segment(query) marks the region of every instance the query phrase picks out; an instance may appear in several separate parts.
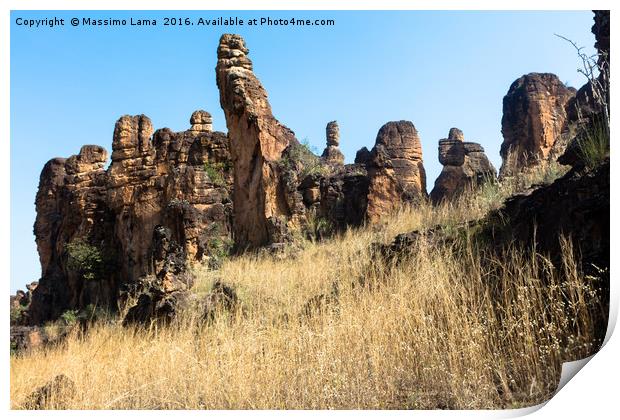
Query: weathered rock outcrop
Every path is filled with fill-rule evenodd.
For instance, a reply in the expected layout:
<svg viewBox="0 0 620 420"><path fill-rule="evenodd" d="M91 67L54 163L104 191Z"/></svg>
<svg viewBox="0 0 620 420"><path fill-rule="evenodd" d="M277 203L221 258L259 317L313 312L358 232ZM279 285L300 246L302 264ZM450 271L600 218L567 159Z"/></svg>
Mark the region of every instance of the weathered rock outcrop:
<svg viewBox="0 0 620 420"><path fill-rule="evenodd" d="M591 29L596 39L595 46L598 55L597 62L599 73L598 78L594 81L596 85L596 94L593 90L592 81L589 81L578 90L575 96L567 105L567 113L569 121L574 122L584 122L602 113L604 109L605 104L609 105L609 82L610 66L609 33L610 11L594 11L594 24Z"/></svg>
<svg viewBox="0 0 620 420"><path fill-rule="evenodd" d="M592 270L609 268L610 248L610 165L608 160L594 170L572 170L563 177L547 186L532 189L524 193L509 198L501 209L490 214L483 223L484 231L480 234L486 238L492 238L492 243L499 245L514 242L527 246L534 243L540 253L550 255L554 261L559 263L561 259L561 234L572 240L580 257L581 267L588 274L592 274Z"/></svg>
<svg viewBox="0 0 620 420"><path fill-rule="evenodd" d="M40 284L33 293L28 315L29 322L35 324L57 317L67 309L78 309L93 304L115 310L121 290L129 290L144 276L157 274L152 253L155 227L161 225L170 230L171 239L181 247L188 261L200 260L210 253L211 241L225 239L230 236L232 205L229 195L232 179L228 139L224 133L210 131L210 115L202 110L192 114L190 130L177 133L165 128L154 133L150 120L144 116L123 116L117 121L114 131L111 165L106 170L107 152L100 146L84 146L78 154L66 159L56 158L49 161L42 170L36 202L37 216L34 229L42 268Z"/></svg>
<svg viewBox="0 0 620 420"><path fill-rule="evenodd" d="M188 259L184 249L172 239L172 230L163 226L159 225L154 228L149 262L153 273L140 278L137 283L130 285L135 286L135 290L127 290L129 295L138 296L137 303L128 312L124 320L125 325L136 323L144 324L153 321L167 323L171 321L182 308L183 304L187 299L187 291L193 284L193 278L187 269Z"/></svg>
<svg viewBox="0 0 620 420"><path fill-rule="evenodd" d="M210 291L204 298L200 305L200 311L202 314L202 319L208 322L213 321L218 314L223 313L234 313L242 308L241 301L233 287L224 283L220 280L216 280L213 285Z"/></svg>
<svg viewBox="0 0 620 420"><path fill-rule="evenodd" d="M39 188L36 199L37 218L33 227L42 269L42 277L32 296L32 300L28 313L29 322L36 323L57 317L69 307L85 306L98 300L109 302L117 281L114 269L109 271L105 284L83 281L82 274L69 268L67 250L67 245L75 239L88 237L89 243L94 247L112 249L112 244L107 242L108 234L112 220L106 201L106 177L104 168L107 158L107 152L99 146L83 146L78 155L74 155L67 159L56 158L49 161L44 167L40 177Z"/></svg>
<svg viewBox="0 0 620 420"><path fill-rule="evenodd" d="M27 397L22 405L24 409L32 410L53 409L67 409L67 402L73 398L77 392L75 382L63 374L56 376L44 385L38 388Z"/></svg>
<svg viewBox="0 0 620 420"><path fill-rule="evenodd" d="M26 352L44 345L50 341L43 327L33 326L12 325L10 328L10 334L11 352L18 353Z"/></svg>
<svg viewBox="0 0 620 420"><path fill-rule="evenodd" d="M320 209L319 214L330 223L330 226L335 230L343 230L350 226L359 226L363 224L366 219L367 203L370 182L364 165L354 164L352 165L346 165L337 172L328 177L321 179L319 184L320 192Z"/></svg>
<svg viewBox="0 0 620 420"><path fill-rule="evenodd" d="M336 121L332 121L327 124L326 129L327 145L322 154L322 158L327 164L334 165L344 165L344 156L339 148L339 127Z"/></svg>
<svg viewBox="0 0 620 420"><path fill-rule="evenodd" d="M370 150L369 151L367 147L363 147L356 152L356 156L354 162L356 164L366 165L370 164L372 156Z"/></svg>
<svg viewBox="0 0 620 420"><path fill-rule="evenodd" d="M422 159L422 152L420 140L415 126L409 121L387 122L379 131L373 148L368 166L369 188L367 210L366 216L370 222L376 222L382 217L397 209L402 203L415 201L426 198L426 177Z"/></svg>
<svg viewBox="0 0 620 420"><path fill-rule="evenodd" d="M463 192L496 178L496 171L492 164L487 157L481 145L473 142L464 142L464 137L461 130L452 127L447 138L439 141L439 161L444 166L438 178L430 195L431 200L436 204L442 201L454 199Z"/></svg>
<svg viewBox="0 0 620 420"><path fill-rule="evenodd" d="M537 186L507 199L501 208L491 212L482 220L473 220L460 226L460 232L470 231L462 235L443 231L441 225L424 232L414 231L400 234L389 244L371 244L375 255L395 261L412 250L419 240L432 241L439 244L457 241L465 237L491 252L500 252L516 245L521 250L535 249L539 254L550 257L551 262L557 267L562 267L563 250L562 237L572 241L579 268L586 275L591 275L608 281L610 262L610 164L608 159L595 169L573 169L549 185ZM608 292L608 283L602 289Z"/></svg>
<svg viewBox="0 0 620 420"><path fill-rule="evenodd" d="M218 59L216 68L217 82L220 93L220 102L225 114L234 168L234 239L238 248L254 248L274 242L271 232L281 218L288 218L291 214L281 188L279 173L277 164L286 148L296 140L293 132L282 124L273 116L266 92L252 70L252 65L244 40L238 35L224 34L220 39L217 55Z"/></svg>
<svg viewBox="0 0 620 420"><path fill-rule="evenodd" d="M580 166L585 164L580 143L589 138L605 136L609 139L610 93L609 78L610 70L609 31L610 11L594 11L594 24L591 29L596 39L595 45L598 54L597 63L599 73L597 78L590 80L578 90L577 94L567 105L567 114L571 130L574 134L573 138L569 143L565 152L558 160L561 164L573 166Z"/></svg>
<svg viewBox="0 0 620 420"><path fill-rule="evenodd" d="M17 290L15 294L10 296L10 309L13 310L22 308L26 308L30 305L32 294L38 285L37 281L31 283L26 285L26 291L21 290Z"/></svg>
<svg viewBox="0 0 620 420"><path fill-rule="evenodd" d="M81 310L91 304L115 311L121 303L137 297L137 303L128 313L125 324L171 320L182 306L193 280L186 272L189 263L213 258L222 253L222 245L234 241L238 251L265 246L281 247L299 232L316 238L369 221L373 223L402 204L426 198L426 182L420 140L413 124L407 121L389 122L381 128L371 152L365 148L358 152L355 164L344 165L344 157L339 149L339 129L335 120L326 126L327 146L322 157L316 156L273 116L265 90L254 74L244 41L239 35L224 34L219 41L216 77L229 134L212 131L213 121L209 112L198 110L191 115L189 130L176 133L166 128L154 131L151 121L144 115L121 117L115 124L109 168L107 151L99 146L84 146L78 155L50 160L42 171L36 201L37 216L34 229L43 273L25 316L27 323L36 324L59 317L67 309Z"/></svg>
<svg viewBox="0 0 620 420"><path fill-rule="evenodd" d="M597 62L600 68L609 65L610 61L610 10L594 10L594 24L592 28L592 32L595 36L596 41L595 44L599 57Z"/></svg>
<svg viewBox="0 0 620 420"><path fill-rule="evenodd" d="M567 117L566 112L566 106L568 102L576 93L575 89L566 87L555 75L548 73L530 73L516 80L511 86L503 101L502 133L504 138L500 151L503 161L500 171L500 177L511 176L551 159L555 159L562 154L568 140L562 137Z"/></svg>

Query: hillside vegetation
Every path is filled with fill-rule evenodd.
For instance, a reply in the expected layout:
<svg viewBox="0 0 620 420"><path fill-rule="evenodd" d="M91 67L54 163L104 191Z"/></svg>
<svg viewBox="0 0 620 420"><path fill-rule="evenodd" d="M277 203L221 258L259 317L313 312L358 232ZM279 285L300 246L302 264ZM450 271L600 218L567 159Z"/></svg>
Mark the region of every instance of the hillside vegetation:
<svg viewBox="0 0 620 420"><path fill-rule="evenodd" d="M321 242L306 240L281 255L251 254L227 258L218 271L195 266L197 296L206 295L218 279L235 289L241 303L232 311L221 311L205 322L197 311L188 310L167 326L123 327L119 318L107 317L94 322L85 334L77 329L58 345L11 357L11 399L13 408L27 408L32 391L61 373L75 382L75 392L55 394L46 404L46 408L96 409L363 408L450 408L454 409L520 407L540 403L552 395L559 379L561 362L589 356L599 347L592 318L600 311L599 278L581 276L570 241L564 241L563 265L555 268L547 258L528 249L511 248L495 255L477 247L467 235L460 241L419 240L408 256L393 264L371 253L370 243L389 243L398 233L441 226L446 234L500 206L504 198L534 182L549 181L562 172L554 166L524 178L484 186L478 193L463 196L458 202L434 207L429 204L400 210L379 225L345 232L337 237Z"/></svg>

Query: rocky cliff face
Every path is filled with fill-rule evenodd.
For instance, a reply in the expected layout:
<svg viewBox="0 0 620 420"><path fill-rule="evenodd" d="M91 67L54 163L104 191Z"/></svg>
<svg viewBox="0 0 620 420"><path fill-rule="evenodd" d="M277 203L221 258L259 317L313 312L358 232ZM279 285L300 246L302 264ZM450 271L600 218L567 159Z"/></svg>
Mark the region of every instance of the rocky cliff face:
<svg viewBox="0 0 620 420"><path fill-rule="evenodd" d="M383 216L393 211L402 203L406 202L410 203L426 197L426 177L422 159L421 143L415 126L409 121L388 122L388 123L381 127L377 135L375 146L370 153L370 160L368 164L369 188L367 210L367 217L370 222L376 222Z"/></svg>
<svg viewBox="0 0 620 420"><path fill-rule="evenodd" d="M115 125L110 166L106 170L107 152L100 146L84 146L79 153L66 159L56 158L49 161L42 170L36 202L37 215L34 230L42 268L40 284L34 291L28 312L29 322L34 324L57 317L68 308L83 308L90 304L115 309L121 291L131 289L145 276L158 274L153 244L155 227L163 226L170 230L170 240L179 245L190 262L210 256L213 242L228 238L230 233L232 205L230 198L232 178L228 140L225 134L211 131L210 115L202 110L191 116L191 130L177 133L164 129L153 132L151 121L145 116L122 116Z"/></svg>
<svg viewBox="0 0 620 420"><path fill-rule="evenodd" d="M502 133L504 138L500 151L503 161L499 177L512 176L523 170L540 164L551 159L556 159L564 150L568 139L562 137L567 117L566 105L576 92L573 88L567 88L555 75L548 73L530 73L516 80L511 86L503 101Z"/></svg>
<svg viewBox="0 0 620 420"><path fill-rule="evenodd" d="M283 151L293 142L297 142L293 132L278 122L272 113L265 90L253 72L244 39L237 35L226 34L221 37L217 53L218 59L216 69L217 83L220 93L220 102L225 114L230 139L232 160L234 168L234 237L237 248L252 248L262 246L274 241L272 232L281 220L290 216L291 212L282 191L277 162L281 159Z"/></svg>
<svg viewBox="0 0 620 420"><path fill-rule="evenodd" d="M610 87L609 83L610 67L609 33L610 11L594 11L594 24L591 29L596 39L597 57L596 64L598 68L598 76L589 81L578 90L576 96L567 104L567 113L570 126L575 133L574 137L569 143L564 154L558 160L561 164L575 166L584 165L580 143L580 139L591 137L591 133L604 133L609 138L608 122L610 114Z"/></svg>
<svg viewBox="0 0 620 420"><path fill-rule="evenodd" d="M592 32L595 36L596 41L595 46L599 55L598 62L599 67L609 66L610 60L610 10L594 10L594 24L592 28Z"/></svg>
<svg viewBox="0 0 620 420"><path fill-rule="evenodd" d="M35 201L37 213L34 230L42 271L42 277L38 287L34 290L28 315L28 321L35 323L58 316L67 308L100 301L104 305L112 302L111 295L118 281L117 273L111 272L107 273L105 282L85 282L82 278L84 270L94 271L100 267L80 267L77 263L74 269L69 268L68 243L80 244L87 239L95 250L110 250L113 246L108 240L106 233L113 226L106 200L106 176L104 168L108 155L104 149L98 146L83 146L78 154L65 159L57 158L50 160L44 167L40 177L39 188ZM88 254L90 245L84 245L84 251ZM103 258L104 251L100 251L98 257Z"/></svg>
<svg viewBox="0 0 620 420"><path fill-rule="evenodd" d="M494 180L497 175L494 167L487 157L481 145L473 142L465 142L462 131L456 128L452 128L449 133L448 138L439 141L439 161L444 166L431 192L430 197L435 204L458 197L461 193L474 187L481 185L485 182Z"/></svg>

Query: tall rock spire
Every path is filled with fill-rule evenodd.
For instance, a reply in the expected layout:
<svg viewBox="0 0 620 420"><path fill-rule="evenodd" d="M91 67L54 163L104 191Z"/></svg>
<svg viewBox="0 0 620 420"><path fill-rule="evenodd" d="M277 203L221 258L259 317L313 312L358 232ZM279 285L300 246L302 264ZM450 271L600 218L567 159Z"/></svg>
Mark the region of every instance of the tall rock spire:
<svg viewBox="0 0 620 420"><path fill-rule="evenodd" d="M273 115L265 90L253 72L251 60L247 56L249 52L242 37L238 35L224 34L220 40L217 54L218 58L216 69L217 85L220 92L220 102L225 114L234 168L234 235L237 246L253 248L272 242L272 228L282 216L289 217L286 202L281 192L277 163L286 147L297 141L292 131L280 123Z"/></svg>

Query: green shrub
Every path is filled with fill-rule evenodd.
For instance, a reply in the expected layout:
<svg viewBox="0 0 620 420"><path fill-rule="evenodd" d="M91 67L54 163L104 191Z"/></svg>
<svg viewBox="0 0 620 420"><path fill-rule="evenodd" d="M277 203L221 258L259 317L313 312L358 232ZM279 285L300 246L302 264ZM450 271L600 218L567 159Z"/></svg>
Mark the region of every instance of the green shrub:
<svg viewBox="0 0 620 420"><path fill-rule="evenodd" d="M229 256L232 250L233 245L231 240L224 240L220 238L213 238L208 242L207 246L209 254L216 257L221 259Z"/></svg>
<svg viewBox="0 0 620 420"><path fill-rule="evenodd" d="M586 167L591 169L596 167L604 161L609 156L610 144L610 139L609 126L599 119L594 119L593 121L577 139L579 157Z"/></svg>
<svg viewBox="0 0 620 420"><path fill-rule="evenodd" d="M78 315L78 319L90 322L97 320L102 320L108 318L108 312L102 308L96 305L91 303L91 304L87 305L84 309L80 311Z"/></svg>
<svg viewBox="0 0 620 420"><path fill-rule="evenodd" d="M207 174L214 185L219 186L225 186L226 182L224 173L229 169L227 164L221 163L212 163L206 162L204 165L204 169Z"/></svg>
<svg viewBox="0 0 620 420"><path fill-rule="evenodd" d="M315 149L310 145L309 140L305 139L300 143L294 143L290 145L285 154L280 161L280 164L287 169L300 169L300 173L301 178L310 175L319 174L325 176L329 173L329 168L325 165L322 164L320 159L316 154Z"/></svg>
<svg viewBox="0 0 620 420"><path fill-rule="evenodd" d="M333 224L326 218L318 215L313 211L307 214L304 229L305 236L312 241L320 240L330 235L333 231Z"/></svg>
<svg viewBox="0 0 620 420"><path fill-rule="evenodd" d="M229 257L233 249L233 241L216 237L210 239L206 245L206 250L208 258L208 266L212 269L219 269L226 258Z"/></svg>
<svg viewBox="0 0 620 420"><path fill-rule="evenodd" d="M17 324L22 320L23 314L26 309L26 307L20 305L17 307L11 308L10 315L10 325Z"/></svg>
<svg viewBox="0 0 620 420"><path fill-rule="evenodd" d="M68 258L67 265L69 269L80 274L84 280L99 280L108 272L111 258L103 253L101 249L78 238L73 240L66 245L66 250Z"/></svg>
<svg viewBox="0 0 620 420"><path fill-rule="evenodd" d="M60 318L63 320L66 325L72 325L76 323L78 319L78 311L76 310L67 310L62 314Z"/></svg>

